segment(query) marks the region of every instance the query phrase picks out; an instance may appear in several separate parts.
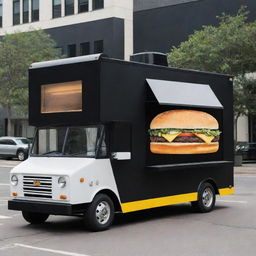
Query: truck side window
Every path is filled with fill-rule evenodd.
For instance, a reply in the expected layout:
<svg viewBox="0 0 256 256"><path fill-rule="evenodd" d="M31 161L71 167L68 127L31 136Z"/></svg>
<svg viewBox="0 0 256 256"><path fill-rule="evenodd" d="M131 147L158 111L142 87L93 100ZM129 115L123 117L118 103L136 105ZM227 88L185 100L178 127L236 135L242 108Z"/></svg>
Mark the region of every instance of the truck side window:
<svg viewBox="0 0 256 256"><path fill-rule="evenodd" d="M96 153L98 158L103 158L107 156L107 150L106 141L105 128L104 130L102 126L101 129L98 130L98 140L97 144Z"/></svg>

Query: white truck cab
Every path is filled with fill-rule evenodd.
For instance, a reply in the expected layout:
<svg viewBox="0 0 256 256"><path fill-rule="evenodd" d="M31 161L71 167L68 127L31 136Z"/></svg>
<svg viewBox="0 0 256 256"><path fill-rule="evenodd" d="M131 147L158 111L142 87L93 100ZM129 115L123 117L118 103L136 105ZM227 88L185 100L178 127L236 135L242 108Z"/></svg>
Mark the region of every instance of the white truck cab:
<svg viewBox="0 0 256 256"><path fill-rule="evenodd" d="M31 150L29 159L11 170L11 195L15 197L15 200L27 200L22 204L25 211L32 207L36 207L40 208L40 215L43 220L49 215L42 213L63 214L82 214L88 203L92 202L96 195L103 192L112 197L115 203L119 203L120 200L110 161L108 157L105 139L105 130L103 125L92 126L38 128L34 140ZM98 217L100 222L106 222L107 218L111 218L110 213L110 208L114 206L110 204L104 199L106 201L101 201L99 206L100 212ZM34 214L34 216L23 213L24 217L31 222L40 222L40 218ZM71 206L76 205L77 210Z"/></svg>

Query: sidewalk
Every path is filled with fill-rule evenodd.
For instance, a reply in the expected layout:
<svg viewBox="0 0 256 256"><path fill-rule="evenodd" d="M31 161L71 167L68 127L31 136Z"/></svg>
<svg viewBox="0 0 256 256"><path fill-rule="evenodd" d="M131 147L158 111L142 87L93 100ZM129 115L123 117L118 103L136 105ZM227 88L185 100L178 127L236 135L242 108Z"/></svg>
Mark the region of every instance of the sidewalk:
<svg viewBox="0 0 256 256"><path fill-rule="evenodd" d="M237 174L255 174L256 176L256 163L244 163L242 166L234 167L234 173Z"/></svg>

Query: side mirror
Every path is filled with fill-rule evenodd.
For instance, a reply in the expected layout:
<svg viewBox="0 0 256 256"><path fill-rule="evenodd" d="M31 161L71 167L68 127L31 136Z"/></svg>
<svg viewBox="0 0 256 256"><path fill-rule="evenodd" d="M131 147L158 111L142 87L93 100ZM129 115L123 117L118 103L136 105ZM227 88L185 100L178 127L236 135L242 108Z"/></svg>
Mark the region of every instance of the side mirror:
<svg viewBox="0 0 256 256"><path fill-rule="evenodd" d="M112 158L116 160L131 160L131 152L113 152L112 154Z"/></svg>

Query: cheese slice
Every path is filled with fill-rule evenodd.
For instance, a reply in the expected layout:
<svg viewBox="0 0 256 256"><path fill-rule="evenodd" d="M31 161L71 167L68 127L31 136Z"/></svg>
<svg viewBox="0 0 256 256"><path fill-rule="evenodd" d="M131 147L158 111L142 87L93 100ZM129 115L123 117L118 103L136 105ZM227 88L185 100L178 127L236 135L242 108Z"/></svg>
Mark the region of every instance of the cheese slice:
<svg viewBox="0 0 256 256"><path fill-rule="evenodd" d="M195 133L196 136L202 139L205 143L210 144L211 142L214 138L214 136L210 136L203 134Z"/></svg>
<svg viewBox="0 0 256 256"><path fill-rule="evenodd" d="M168 142L172 142L175 138L181 134L182 133L177 133L175 134L162 134L162 138L163 136Z"/></svg>

